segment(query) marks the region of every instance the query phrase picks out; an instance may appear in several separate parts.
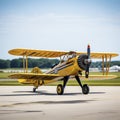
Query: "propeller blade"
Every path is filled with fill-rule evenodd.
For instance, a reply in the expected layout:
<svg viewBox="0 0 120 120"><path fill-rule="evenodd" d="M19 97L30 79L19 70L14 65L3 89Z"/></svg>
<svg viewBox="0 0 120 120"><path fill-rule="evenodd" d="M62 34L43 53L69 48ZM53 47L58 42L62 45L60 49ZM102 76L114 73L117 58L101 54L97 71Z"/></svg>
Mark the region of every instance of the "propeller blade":
<svg viewBox="0 0 120 120"><path fill-rule="evenodd" d="M88 59L90 59L90 45L88 45L87 50Z"/></svg>
<svg viewBox="0 0 120 120"><path fill-rule="evenodd" d="M87 64L85 73L85 77L88 78L89 76L89 64Z"/></svg>
<svg viewBox="0 0 120 120"><path fill-rule="evenodd" d="M90 45L88 45L87 50L87 52L88 58L86 67L85 76L87 79L89 76L89 68L91 63L90 58Z"/></svg>

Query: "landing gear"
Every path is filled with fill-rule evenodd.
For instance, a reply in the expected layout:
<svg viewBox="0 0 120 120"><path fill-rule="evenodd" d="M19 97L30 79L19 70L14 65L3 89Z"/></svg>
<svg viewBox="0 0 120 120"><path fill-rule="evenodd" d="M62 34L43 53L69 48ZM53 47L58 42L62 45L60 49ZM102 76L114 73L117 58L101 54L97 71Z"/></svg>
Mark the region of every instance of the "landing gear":
<svg viewBox="0 0 120 120"><path fill-rule="evenodd" d="M82 88L82 93L84 94L88 94L89 92L89 88L87 84L84 84Z"/></svg>
<svg viewBox="0 0 120 120"><path fill-rule="evenodd" d="M34 86L33 91L34 92L36 92L37 87L36 89Z"/></svg>
<svg viewBox="0 0 120 120"><path fill-rule="evenodd" d="M63 86L60 84L57 86L57 93L58 95L62 95L64 92Z"/></svg>
<svg viewBox="0 0 120 120"><path fill-rule="evenodd" d="M89 88L87 84L82 85L81 81L80 80L79 76L75 76L76 79L82 89L82 93L84 94L88 94L89 92Z"/></svg>
<svg viewBox="0 0 120 120"><path fill-rule="evenodd" d="M57 89L56 90L58 95L62 95L64 92L64 90L69 78L69 76L66 76L65 78L64 76L63 85L62 84L58 84ZM78 75L74 77L76 78L76 79L82 89L82 93L84 94L88 94L89 92L89 88L87 84L82 85L81 81Z"/></svg>
<svg viewBox="0 0 120 120"><path fill-rule="evenodd" d="M58 85L56 91L57 89L57 94L60 95L62 95L64 92L64 90L69 78L69 76L66 76L65 78L64 76L63 85L61 84Z"/></svg>

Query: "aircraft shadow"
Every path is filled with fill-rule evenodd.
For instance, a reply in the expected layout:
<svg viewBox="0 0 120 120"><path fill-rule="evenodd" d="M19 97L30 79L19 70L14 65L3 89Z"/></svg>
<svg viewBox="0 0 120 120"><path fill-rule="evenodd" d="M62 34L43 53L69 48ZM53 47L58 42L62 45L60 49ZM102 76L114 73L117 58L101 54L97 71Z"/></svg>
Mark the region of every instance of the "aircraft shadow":
<svg viewBox="0 0 120 120"><path fill-rule="evenodd" d="M52 105L53 103L54 105L57 104L75 104L84 103L88 103L93 101L97 101L95 100L72 100L58 101L51 101L53 100L49 101L50 100L46 101L42 101L28 102L22 102L10 104L2 105L0 105L0 107L9 107L13 106L11 107L19 105L21 106L22 105L29 105L33 104L31 105L38 104L47 104L45 105L50 104Z"/></svg>
<svg viewBox="0 0 120 120"><path fill-rule="evenodd" d="M40 95L54 96L58 96L57 93L48 93L44 91L38 91L34 93L31 91L16 91L12 94L4 94L0 95L1 96L40 96L38 95L42 96ZM81 93L64 93L62 96L68 95L66 96L76 95L83 94ZM26 94L26 92L27 92L27 93Z"/></svg>
<svg viewBox="0 0 120 120"><path fill-rule="evenodd" d="M88 94L105 94L107 92L91 92Z"/></svg>
<svg viewBox="0 0 120 120"><path fill-rule="evenodd" d="M16 110L0 110L0 115L2 111L2 114L9 114L13 113L11 114L22 113L32 113L35 112L33 113L37 112L35 113L39 112L39 113L44 111L38 110L18 110L14 109ZM6 107L10 105L2 105L5 107ZM14 104L13 104L11 105L16 105Z"/></svg>
<svg viewBox="0 0 120 120"><path fill-rule="evenodd" d="M34 93L31 91L14 91L14 93L12 94L4 94L0 95L1 96L36 96L41 95L54 96L58 96L57 93L49 93L44 90L44 92L42 89L41 91L37 91ZM72 96L75 95L73 96L78 95L82 95L82 93L78 92L74 92L76 93L65 93L61 96ZM88 94L105 94L105 92L91 92Z"/></svg>

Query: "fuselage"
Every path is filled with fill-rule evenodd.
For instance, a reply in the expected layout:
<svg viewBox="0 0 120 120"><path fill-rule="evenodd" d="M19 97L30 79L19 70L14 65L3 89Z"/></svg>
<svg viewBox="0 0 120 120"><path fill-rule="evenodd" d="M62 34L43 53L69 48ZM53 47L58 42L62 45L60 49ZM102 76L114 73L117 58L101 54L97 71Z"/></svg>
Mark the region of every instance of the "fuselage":
<svg viewBox="0 0 120 120"><path fill-rule="evenodd" d="M60 60L59 64L55 66L45 73L46 74L56 74L60 76L62 78L66 77L67 76L75 76L82 72L84 70L85 70L86 65L85 62L86 58L87 60L87 55L85 55L73 56L75 55L71 56L72 55L68 56L66 57L68 58ZM32 79L34 80L30 79L32 80L27 79L29 80L25 79L19 79L19 82L25 84L33 84L35 86L39 86L45 84L52 83L50 82L55 82L56 80L57 79L49 80L44 80L46 81L42 80L36 80ZM37 72L36 74L38 74Z"/></svg>
<svg viewBox="0 0 120 120"><path fill-rule="evenodd" d="M80 70L80 72L84 70L80 68L78 64L78 56L75 57L67 59L69 60L63 61L62 61L57 65L53 68L47 72L45 73L52 74L60 74L58 75L65 77L63 76L77 75Z"/></svg>

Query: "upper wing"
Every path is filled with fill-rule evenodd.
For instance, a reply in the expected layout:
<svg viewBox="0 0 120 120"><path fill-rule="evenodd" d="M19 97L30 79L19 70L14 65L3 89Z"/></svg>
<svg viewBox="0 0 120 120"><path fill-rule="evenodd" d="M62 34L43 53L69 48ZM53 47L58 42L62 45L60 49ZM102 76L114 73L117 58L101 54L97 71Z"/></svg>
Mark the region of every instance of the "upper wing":
<svg viewBox="0 0 120 120"><path fill-rule="evenodd" d="M9 54L20 56L26 56L39 57L49 57L50 58L55 57L59 57L63 55L68 53L68 52L54 51L40 50L26 49L13 49L7 52L11 53Z"/></svg>
<svg viewBox="0 0 120 120"><path fill-rule="evenodd" d="M9 76L9 78L20 79L28 79L41 80L56 80L54 79L60 80L62 77L56 74L43 74L29 73L15 73L17 74L13 74Z"/></svg>
<svg viewBox="0 0 120 120"><path fill-rule="evenodd" d="M119 55L116 53L109 53L105 52L107 53L103 52L99 52L97 53L95 52L91 52L90 57L91 55L91 58L97 59L101 59L102 57L106 58L104 57L108 58L112 57L110 58L115 57ZM78 55L83 54L87 54L84 52L77 52Z"/></svg>
<svg viewBox="0 0 120 120"><path fill-rule="evenodd" d="M25 56L40 57L47 57L51 58L55 57L59 57L68 53L70 52L57 51L53 51L41 50L25 49L13 49L9 51L10 54L20 56ZM101 59L103 57L108 57L106 58L110 57L113 58L111 57L115 57L119 55L115 53L106 53L108 52L104 53L93 53L95 52L91 53L91 58ZM86 54L86 52L76 52L77 55L84 54Z"/></svg>

